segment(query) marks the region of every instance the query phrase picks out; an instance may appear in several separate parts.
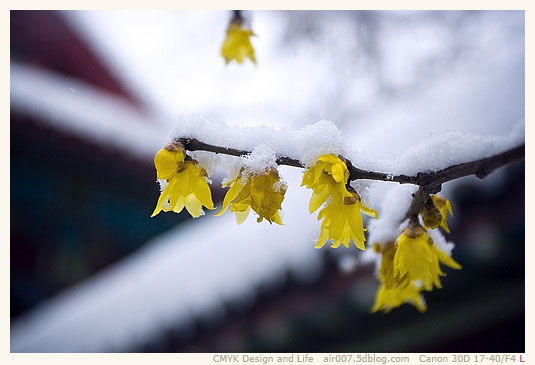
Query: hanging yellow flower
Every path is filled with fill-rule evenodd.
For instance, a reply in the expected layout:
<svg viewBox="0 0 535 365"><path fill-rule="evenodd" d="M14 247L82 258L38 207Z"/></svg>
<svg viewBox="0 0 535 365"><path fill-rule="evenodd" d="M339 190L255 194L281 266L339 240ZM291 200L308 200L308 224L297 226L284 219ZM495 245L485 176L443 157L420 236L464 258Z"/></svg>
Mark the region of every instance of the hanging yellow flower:
<svg viewBox="0 0 535 365"><path fill-rule="evenodd" d="M224 187L231 186L225 196L221 211L216 216L223 214L230 205L231 211L236 213L236 219L238 224L243 223L247 217L251 209L258 214L257 222L261 222L264 218L270 223L274 222L278 224L282 224L279 211L288 185L281 183L278 173L274 168L259 174L252 174L243 169L237 178L223 185Z"/></svg>
<svg viewBox="0 0 535 365"><path fill-rule="evenodd" d="M156 206L151 217L157 216L162 210L166 212L171 211L179 213L185 208L195 218L199 217L202 213L202 205L209 209L214 209L211 192L206 179L207 175L205 170L197 165L196 161L192 160L184 160L185 156L185 149L177 142L166 146L157 153L154 160L158 179L167 180L167 185L161 193Z"/></svg>
<svg viewBox="0 0 535 365"><path fill-rule="evenodd" d="M351 198L353 195L347 190L346 186L349 174L346 164L341 158L332 154L328 154L319 157L315 165L310 168L304 173L301 186L305 186L309 189L313 189L313 193L309 205L309 212L312 213L318 209L330 196L335 203L342 203L345 197Z"/></svg>
<svg viewBox="0 0 535 365"><path fill-rule="evenodd" d="M352 197L345 198L343 204L335 203L334 200L330 202L322 209L318 215L318 220L324 219L321 225L321 235L315 247L320 249L329 239L333 240L331 248L338 248L342 243L345 247L349 247L350 240L352 240L355 246L361 250L365 250L364 244L365 240L364 231L361 212L371 216L377 218L377 212L364 206L355 192Z"/></svg>
<svg viewBox="0 0 535 365"><path fill-rule="evenodd" d="M185 150L183 146L178 142L175 141L170 143L156 153L154 160L154 162L157 172L157 179L167 180L172 178L183 166L185 155Z"/></svg>
<svg viewBox="0 0 535 365"><path fill-rule="evenodd" d="M416 287L415 283L398 283L394 275L394 260L396 249L394 244L390 244L383 247L377 244L373 244L374 251L381 254L381 265L379 271L379 275L380 285L376 295L375 302L371 310L373 313L381 310L387 313L403 304L408 303L413 305L419 312L424 312L427 310L425 301L421 293L422 289Z"/></svg>
<svg viewBox="0 0 535 365"><path fill-rule="evenodd" d="M434 286L438 288L442 287L439 277L445 275L440 268L439 261L454 269L461 269L460 265L436 247L425 229L419 224L410 223L398 238L396 242L396 253L394 259L394 274L395 280L399 282L410 283L417 281L421 283L424 289L430 291Z"/></svg>
<svg viewBox="0 0 535 365"><path fill-rule="evenodd" d="M330 239L334 241L331 247L336 248L342 244L348 248L351 239L356 247L365 250L364 244L365 240L361 212L377 218L377 212L364 206L356 192L350 187L350 192L346 186L349 176L349 171L343 159L332 154L320 156L315 164L305 172L301 185L313 190L312 196L309 205L309 212L313 214L323 203L328 202L318 215L318 220L324 219L321 225L321 235L315 247L320 248Z"/></svg>
<svg viewBox="0 0 535 365"><path fill-rule="evenodd" d="M251 29L244 28L242 25L242 21L232 21L229 25L226 32L226 36L221 49L221 55L225 60L226 64L228 64L233 60L241 64L248 57L255 65L256 63L255 53L249 38L252 36L256 36Z"/></svg>

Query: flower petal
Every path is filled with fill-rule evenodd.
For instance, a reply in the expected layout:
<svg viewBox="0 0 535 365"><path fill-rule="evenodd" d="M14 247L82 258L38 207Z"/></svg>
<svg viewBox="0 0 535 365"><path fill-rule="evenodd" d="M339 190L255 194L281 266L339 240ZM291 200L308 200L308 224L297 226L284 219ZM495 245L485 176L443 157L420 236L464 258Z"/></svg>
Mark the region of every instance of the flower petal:
<svg viewBox="0 0 535 365"><path fill-rule="evenodd" d="M244 211L237 211L236 214L236 220L238 224L242 224L246 219L248 216L250 211L250 207L249 207Z"/></svg>
<svg viewBox="0 0 535 365"><path fill-rule="evenodd" d="M229 190L227 192L224 198L223 204L220 212L215 215L215 216L219 216L223 214L227 209L230 204L236 197L240 191L242 187L238 180L234 180L234 182L231 186Z"/></svg>
<svg viewBox="0 0 535 365"><path fill-rule="evenodd" d="M313 193L311 199L309 203L309 211L311 214L319 208L328 198L330 194L328 189L326 185L318 187L318 188L313 190Z"/></svg>
<svg viewBox="0 0 535 365"><path fill-rule="evenodd" d="M202 207L202 203L198 200L194 194L191 194L186 197L185 204L185 206L187 210L192 216L192 217L197 218L201 215Z"/></svg>
<svg viewBox="0 0 535 365"><path fill-rule="evenodd" d="M439 249L435 246L433 246L436 253L439 261L449 267L453 269L459 270L463 267L458 263L451 257Z"/></svg>
<svg viewBox="0 0 535 365"><path fill-rule="evenodd" d="M162 192L159 197L155 208L153 212L150 217L152 218L153 217L157 215L163 208L164 201L166 201L168 199L170 187L171 184L168 184L164 190Z"/></svg>

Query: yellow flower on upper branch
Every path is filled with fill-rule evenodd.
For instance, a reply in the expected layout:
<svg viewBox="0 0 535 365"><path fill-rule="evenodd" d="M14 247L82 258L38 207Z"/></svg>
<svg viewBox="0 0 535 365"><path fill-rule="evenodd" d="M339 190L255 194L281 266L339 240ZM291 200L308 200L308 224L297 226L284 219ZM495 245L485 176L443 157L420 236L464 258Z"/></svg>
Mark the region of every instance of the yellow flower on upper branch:
<svg viewBox="0 0 535 365"><path fill-rule="evenodd" d="M352 240L355 246L361 250L365 250L364 244L365 240L364 231L361 212L371 216L377 218L377 212L364 206L356 193L351 193L354 195L345 198L342 204L337 203L333 200L328 203L318 214L318 220L324 219L321 225L321 235L315 247L320 249L325 243L329 239L333 240L332 248L338 248L342 243L345 247L349 247L350 240Z"/></svg>
<svg viewBox="0 0 535 365"><path fill-rule="evenodd" d="M271 223L282 224L279 211L287 189L287 185L281 182L278 172L272 168L259 174L255 174L243 169L237 178L223 185L230 187L225 196L221 211L216 216L223 214L230 205L231 212L235 212L237 223L240 224L246 219L251 209L258 214L257 222L261 222L264 218Z"/></svg>
<svg viewBox="0 0 535 365"><path fill-rule="evenodd" d="M349 177L349 172L346 163L339 157L332 154L328 154L319 157L315 165L310 168L304 173L301 186L305 185L309 189L313 189L313 193L309 205L309 212L312 213L315 211L331 196L333 202L342 204L344 199L353 197L353 194L348 191L346 187L347 181Z"/></svg>
<svg viewBox="0 0 535 365"><path fill-rule="evenodd" d="M233 60L241 64L248 57L255 65L256 63L255 54L249 38L256 35L251 30L242 26L243 21L231 21L226 32L226 36L221 49L221 55L225 60L226 64L230 63Z"/></svg>
<svg viewBox="0 0 535 365"><path fill-rule="evenodd" d="M321 235L315 247L320 248L330 239L334 241L331 247L336 248L342 244L348 248L351 238L356 247L365 250L364 244L365 240L361 212L377 218L377 212L364 206L358 195L352 188L348 189L346 185L349 177L349 171L343 159L332 154L328 154L319 157L315 165L308 169L304 174L301 186L305 186L313 191L309 206L310 213L316 211L323 203L328 202L318 215L318 220L324 219L321 225Z"/></svg>
<svg viewBox="0 0 535 365"><path fill-rule="evenodd" d="M159 151L156 155L154 160L158 179L167 180L167 185L161 193L156 206L151 216L153 217L163 211L171 211L179 213L185 208L195 218L199 217L202 213L202 205L209 209L214 209L212 199L211 192L207 182L207 175L205 170L197 165L196 161L192 160L185 160L185 151L183 147L180 143L176 142L168 145Z"/></svg>
<svg viewBox="0 0 535 365"><path fill-rule="evenodd" d="M175 141L170 143L156 153L154 160L154 162L157 172L157 178L160 179L166 180L170 179L183 167L185 155L185 150L180 142Z"/></svg>
<svg viewBox="0 0 535 365"><path fill-rule="evenodd" d="M440 276L446 275L441 271L439 263L440 262L454 269L459 269L462 267L450 257L436 247L424 227L417 223L411 222L398 238L396 242L396 251L394 259L394 278L399 283L404 283L401 287L407 283L419 282L425 290L431 291L434 287L441 288Z"/></svg>

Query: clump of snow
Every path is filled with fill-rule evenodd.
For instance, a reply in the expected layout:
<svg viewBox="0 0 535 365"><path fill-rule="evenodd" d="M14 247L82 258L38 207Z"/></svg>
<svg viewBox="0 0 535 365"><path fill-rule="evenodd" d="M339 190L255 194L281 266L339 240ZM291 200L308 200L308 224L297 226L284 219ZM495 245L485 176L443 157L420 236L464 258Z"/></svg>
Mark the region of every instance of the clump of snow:
<svg viewBox="0 0 535 365"><path fill-rule="evenodd" d="M189 154L193 159L197 161L199 166L203 168L207 173L209 177L218 169L221 164L221 155L205 151L193 151Z"/></svg>
<svg viewBox="0 0 535 365"><path fill-rule="evenodd" d="M160 189L160 193L164 191L164 190L167 186L168 184L167 180L163 179L157 179L158 184L159 182Z"/></svg>
<svg viewBox="0 0 535 365"><path fill-rule="evenodd" d="M400 233L402 228L405 215L412 201L412 194L417 190L417 186L411 185L396 185L390 183L386 184L381 184L384 189L374 189L372 199L379 195L384 195L378 213L378 219L371 222L369 228L369 233L368 244L371 245L375 243L386 244L396 240Z"/></svg>
<svg viewBox="0 0 535 365"><path fill-rule="evenodd" d="M353 187L360 197L363 205L369 208L374 209L373 205L376 204L370 198L370 192L378 182L371 180L357 179L359 180L354 180L350 182L351 187Z"/></svg>
<svg viewBox="0 0 535 365"><path fill-rule="evenodd" d="M400 174L414 175L419 172L434 171L446 168L453 165L489 157L503 152L509 149L522 145L525 141L524 120L516 122L508 135L486 135L469 131L453 130L430 135L428 139L407 149L404 153L387 157L375 156L367 152L351 147L346 147L352 150L347 156L356 167L367 170L382 172L395 175Z"/></svg>
<svg viewBox="0 0 535 365"><path fill-rule="evenodd" d="M273 185L273 191L278 192L280 192L282 188L285 184L284 182L279 180L280 181L276 181Z"/></svg>
<svg viewBox="0 0 535 365"><path fill-rule="evenodd" d="M454 248L455 244L452 242L448 242L441 231L438 229L431 229L427 231L429 235L432 239L434 243L437 247L439 249L445 253L449 256L451 256L453 248Z"/></svg>
<svg viewBox="0 0 535 365"><path fill-rule="evenodd" d="M227 177L222 181L222 184L235 180L238 176L242 167L243 167L242 159L232 156L224 155L220 155L220 160L219 158L220 163L217 167L217 170L225 173Z"/></svg>
<svg viewBox="0 0 535 365"><path fill-rule="evenodd" d="M187 117L183 116L179 118L172 132L172 138L196 138L203 142L219 146L249 151L253 150L260 145L269 146L277 157L284 156L297 159L307 166L313 165L319 156L326 154L345 154L344 145L344 140L339 129L333 122L325 120L300 128L286 128L278 129L265 126L243 128L230 125L217 121L209 121L199 116L195 115Z"/></svg>
<svg viewBox="0 0 535 365"><path fill-rule="evenodd" d="M277 169L276 157L274 152L270 145L263 143L258 145L257 145L249 155L244 156L242 160L243 166L247 172L254 174L259 174L268 170L272 168Z"/></svg>

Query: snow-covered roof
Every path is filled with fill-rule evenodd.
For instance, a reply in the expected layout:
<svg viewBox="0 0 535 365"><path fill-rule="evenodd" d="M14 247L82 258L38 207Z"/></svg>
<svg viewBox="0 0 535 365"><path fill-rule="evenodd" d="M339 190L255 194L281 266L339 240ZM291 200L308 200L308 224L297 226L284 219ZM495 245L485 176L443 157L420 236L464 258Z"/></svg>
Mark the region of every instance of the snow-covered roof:
<svg viewBox="0 0 535 365"><path fill-rule="evenodd" d="M144 114L120 97L89 84L81 80L72 78L59 73L16 62L11 62L10 69L10 103L12 111L34 117L54 127L120 150L124 150L140 158L151 158L154 154L168 139L168 130L169 126L153 115Z"/></svg>
<svg viewBox="0 0 535 365"><path fill-rule="evenodd" d="M250 305L255 298L258 286L282 285L286 270L290 270L298 281L310 281L322 271L322 252L312 248L318 221L307 212L309 192L299 186L301 173L297 169L283 168L283 172L290 185L284 204L293 208L284 211L283 225L258 224L251 218L240 226L236 224L234 216L229 213L219 217L208 215L190 224L181 225L150 241L143 248L107 270L48 300L26 316L13 324L11 334L11 352L82 352L123 351L142 344L163 329L173 326L184 327L195 317L202 319L224 316L223 303L228 302L238 307Z"/></svg>

